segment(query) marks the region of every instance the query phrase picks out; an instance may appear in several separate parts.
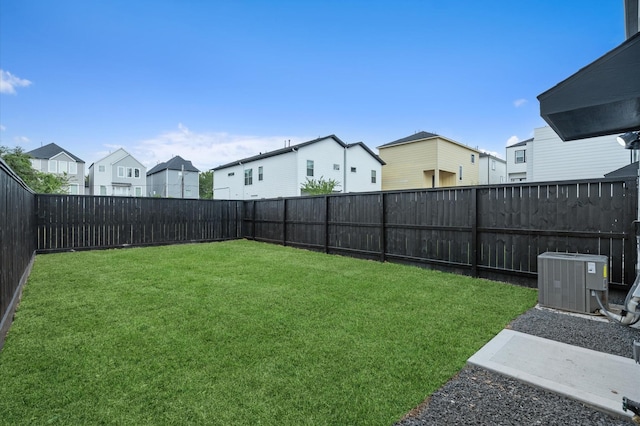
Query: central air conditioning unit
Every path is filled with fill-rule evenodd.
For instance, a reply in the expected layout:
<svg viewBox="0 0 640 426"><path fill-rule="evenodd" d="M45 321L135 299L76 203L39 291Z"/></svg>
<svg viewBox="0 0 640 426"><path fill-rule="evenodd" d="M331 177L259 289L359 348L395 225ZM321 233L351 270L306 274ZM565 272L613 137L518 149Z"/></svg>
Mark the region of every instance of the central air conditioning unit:
<svg viewBox="0 0 640 426"><path fill-rule="evenodd" d="M593 313L600 307L596 298L599 297L605 307L608 299L608 278L607 273L608 257L603 255L576 254L572 253L546 252L538 256L538 299L539 305L554 308L582 313Z"/></svg>

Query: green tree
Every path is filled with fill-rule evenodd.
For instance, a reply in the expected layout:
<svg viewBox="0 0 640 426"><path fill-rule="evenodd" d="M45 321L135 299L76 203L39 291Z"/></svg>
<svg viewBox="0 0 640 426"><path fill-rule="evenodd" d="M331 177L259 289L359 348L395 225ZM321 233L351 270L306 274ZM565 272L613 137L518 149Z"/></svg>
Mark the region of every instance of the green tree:
<svg viewBox="0 0 640 426"><path fill-rule="evenodd" d="M200 199L213 199L213 172L214 171L210 170L205 172L201 172L199 175L199 195Z"/></svg>
<svg viewBox="0 0 640 426"><path fill-rule="evenodd" d="M333 179L325 180L322 175L318 180L306 178L306 182L301 185L301 190L304 194L313 195L317 195L330 194L334 192L334 189L340 186L339 182Z"/></svg>
<svg viewBox="0 0 640 426"><path fill-rule="evenodd" d="M33 168L30 160L31 156L24 152L22 148L18 147L11 149L4 146L0 146L0 156L15 173L36 193L67 193L69 179L67 175L55 175L38 171Z"/></svg>

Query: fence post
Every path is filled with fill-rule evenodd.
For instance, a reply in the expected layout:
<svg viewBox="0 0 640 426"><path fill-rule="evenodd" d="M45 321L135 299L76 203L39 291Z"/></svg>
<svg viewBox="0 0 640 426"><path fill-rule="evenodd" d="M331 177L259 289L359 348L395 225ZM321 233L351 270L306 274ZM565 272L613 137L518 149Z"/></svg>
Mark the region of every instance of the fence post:
<svg viewBox="0 0 640 426"><path fill-rule="evenodd" d="M255 232L256 204L255 200L253 201L252 202L252 208L251 227L252 231L251 232L251 236L252 240L255 240Z"/></svg>
<svg viewBox="0 0 640 426"><path fill-rule="evenodd" d="M380 261L385 263L386 259L386 224L385 201L385 194L381 192L379 195L380 197L381 218L380 235L380 244L381 248Z"/></svg>
<svg viewBox="0 0 640 426"><path fill-rule="evenodd" d="M282 242L283 246L286 246L286 225L287 205L287 199L283 197L282 223L283 230L282 233Z"/></svg>
<svg viewBox="0 0 640 426"><path fill-rule="evenodd" d="M477 188L473 187L471 190L471 205L472 209L471 214L471 268L473 277L478 277L478 260L477 256L478 252L478 228L477 224L478 220L478 205Z"/></svg>
<svg viewBox="0 0 640 426"><path fill-rule="evenodd" d="M325 203L324 232L324 249L325 253L329 254L329 195L325 195Z"/></svg>

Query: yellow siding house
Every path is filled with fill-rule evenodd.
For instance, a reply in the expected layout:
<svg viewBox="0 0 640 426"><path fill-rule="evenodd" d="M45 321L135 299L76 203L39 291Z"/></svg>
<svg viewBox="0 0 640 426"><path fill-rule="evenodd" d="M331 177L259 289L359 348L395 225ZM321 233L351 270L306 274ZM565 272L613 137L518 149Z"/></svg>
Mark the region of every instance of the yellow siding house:
<svg viewBox="0 0 640 426"><path fill-rule="evenodd" d="M472 148L436 134L422 131L410 136L379 146L379 156L386 164L382 171L382 190L393 190L478 185L479 181L479 151Z"/></svg>

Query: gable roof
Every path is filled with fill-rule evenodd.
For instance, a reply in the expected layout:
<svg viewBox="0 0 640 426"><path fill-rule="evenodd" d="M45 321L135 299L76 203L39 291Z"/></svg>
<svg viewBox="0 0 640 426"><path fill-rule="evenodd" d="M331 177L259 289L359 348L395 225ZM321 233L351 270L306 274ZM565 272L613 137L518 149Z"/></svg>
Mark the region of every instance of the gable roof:
<svg viewBox="0 0 640 426"><path fill-rule="evenodd" d="M54 143L50 143L41 147L28 152L26 153L35 159L49 159L61 153L65 153L72 158L77 162L85 163L84 161L78 157Z"/></svg>
<svg viewBox="0 0 640 426"><path fill-rule="evenodd" d="M158 164L152 168L147 172L147 176L166 170L176 170L180 171L184 169L184 171L199 172L199 170L189 161L185 160L179 156L175 156L167 161Z"/></svg>
<svg viewBox="0 0 640 426"><path fill-rule="evenodd" d="M349 144L345 147L348 149L356 146L360 146L379 162L382 165L386 165L386 162L385 162L377 155L365 144L362 142L359 142L355 143Z"/></svg>
<svg viewBox="0 0 640 426"><path fill-rule="evenodd" d="M534 138L530 138L516 143L508 146L506 147L509 148L524 146L528 143L531 142L533 142Z"/></svg>
<svg viewBox="0 0 640 426"><path fill-rule="evenodd" d="M279 155L290 152L296 152L299 148L328 139L332 139L344 148L348 148L353 146L360 145L378 161L382 164L386 164L382 160L367 147L364 143L360 142L353 144L346 144L336 136L332 134L324 137L320 137L316 139L265 153L224 164L210 170L215 171L238 165L247 163Z"/></svg>
<svg viewBox="0 0 640 426"><path fill-rule="evenodd" d="M108 160L112 160L110 164L114 164L119 161L127 157L130 157L139 164L146 170L146 166L145 166L138 160L130 154L123 148L118 148L118 149L110 153L104 157L91 164L89 167L90 170L95 164L104 162Z"/></svg>
<svg viewBox="0 0 640 426"><path fill-rule="evenodd" d="M379 146L378 148L387 147L395 145L424 139L428 139L436 137L440 137L439 135L429 132L421 131L414 134Z"/></svg>
<svg viewBox="0 0 640 426"><path fill-rule="evenodd" d="M604 174L604 177L609 178L635 178L638 173L638 169L639 165L637 161L627 165L623 167L608 173Z"/></svg>

